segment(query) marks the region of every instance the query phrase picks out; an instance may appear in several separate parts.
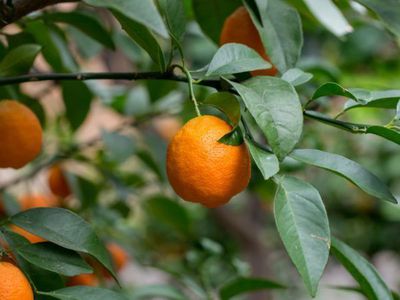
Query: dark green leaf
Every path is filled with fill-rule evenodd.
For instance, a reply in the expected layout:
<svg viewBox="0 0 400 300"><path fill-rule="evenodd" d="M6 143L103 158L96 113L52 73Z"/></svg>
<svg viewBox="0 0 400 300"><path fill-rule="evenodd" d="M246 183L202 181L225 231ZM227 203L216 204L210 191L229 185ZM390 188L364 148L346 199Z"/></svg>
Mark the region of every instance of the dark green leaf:
<svg viewBox="0 0 400 300"><path fill-rule="evenodd" d="M168 38L168 33L166 28L161 17L156 8L153 1L145 0L147 1L139 0L115 0L111 1L107 0L84 0L87 4L99 7L104 7L115 10L124 15L128 18L134 20L147 27L164 37Z"/></svg>
<svg viewBox="0 0 400 300"><path fill-rule="evenodd" d="M389 128L381 126L369 126L367 129L367 133L369 133L380 136L397 144L400 145L400 132L396 130L393 130Z"/></svg>
<svg viewBox="0 0 400 300"><path fill-rule="evenodd" d="M376 176L357 163L344 157L339 155L312 149L299 149L293 151L290 156L296 160L322 168L333 172L344 177L352 182L367 193L375 197L392 202L397 203L396 199L385 184Z"/></svg>
<svg viewBox="0 0 400 300"><path fill-rule="evenodd" d="M271 64L266 61L254 50L244 45L240 44L233 43L229 43L224 45L217 51L208 67L207 71L206 76L218 76L246 72L250 71L267 69L271 68Z"/></svg>
<svg viewBox="0 0 400 300"><path fill-rule="evenodd" d="M145 286L135 288L132 293L130 293L130 300L148 299L152 299L159 298L173 300L185 300L188 298L185 295L174 287L167 285L151 285Z"/></svg>
<svg viewBox="0 0 400 300"><path fill-rule="evenodd" d="M12 195L8 193L4 192L5 193L0 194L0 207L2 204L6 213L6 214L10 216L20 212L21 209L19 203L16 198Z"/></svg>
<svg viewBox="0 0 400 300"><path fill-rule="evenodd" d="M294 177L286 176L278 179L278 188L275 198L274 213L277 226L280 236L292 260L303 279L308 290L311 295L315 296L320 278L327 263L329 257L330 241L330 232L328 219L323 202L318 192L313 186Z"/></svg>
<svg viewBox="0 0 400 300"><path fill-rule="evenodd" d="M14 252L18 264L36 288L41 291L49 291L60 288L64 287L64 282L60 275L43 269L32 264L27 261L16 252ZM7 230L2 230L8 244L10 245L11 249L15 249L26 246L30 245L29 241L23 237L11 231Z"/></svg>
<svg viewBox="0 0 400 300"><path fill-rule="evenodd" d="M159 66L160 70L164 71L166 66L165 65L164 55L160 46L158 42L153 35L150 30L147 29L147 27L127 17L123 14L115 10L113 13L120 23L122 27L134 41L148 53L153 61Z"/></svg>
<svg viewBox="0 0 400 300"><path fill-rule="evenodd" d="M222 287L219 293L221 300L227 300L231 299L236 296L247 293L268 289L284 289L285 286L275 282L269 280L258 278L246 278L240 277L228 283Z"/></svg>
<svg viewBox="0 0 400 300"><path fill-rule="evenodd" d="M183 36L185 32L186 26L186 18L185 14L184 1L180 0L157 0L163 15L166 20L167 25L170 33L174 38L174 42L179 42Z"/></svg>
<svg viewBox="0 0 400 300"><path fill-rule="evenodd" d="M121 294L117 292L107 289L93 287L83 286L76 286L74 287L70 287L53 291L52 292L42 293L40 294L46 295L62 300L127 300L127 298Z"/></svg>
<svg viewBox="0 0 400 300"><path fill-rule="evenodd" d="M277 158L274 154L268 152L262 149L254 143L252 141L246 140L246 143L249 149L251 155L254 161L258 167L262 174L264 179L266 180L275 175L279 172L279 162Z"/></svg>
<svg viewBox="0 0 400 300"><path fill-rule="evenodd" d="M41 46L33 44L27 44L15 48L9 51L0 62L0 76L13 76L23 74L28 72L31 68L33 64L35 59L41 50Z"/></svg>
<svg viewBox="0 0 400 300"><path fill-rule="evenodd" d="M345 105L345 110L347 110L358 107L369 107L380 108L395 109L398 102L400 98L400 90L373 91L370 91L362 89L349 89L349 91L358 99L354 100L349 100Z"/></svg>
<svg viewBox="0 0 400 300"><path fill-rule="evenodd" d="M240 104L238 100L232 93L226 92L217 92L219 93L214 93L208 96L201 104L213 106L222 112L228 117L231 122L232 126L236 126L239 122L241 113L240 110Z"/></svg>
<svg viewBox="0 0 400 300"><path fill-rule="evenodd" d="M273 65L275 65L280 72L283 73L295 66L300 56L301 50L303 43L302 26L300 17L296 10L279 0L271 0L267 1L261 0L255 0L261 17L261 24L253 10L249 9L251 13L253 21L259 31L261 38Z"/></svg>
<svg viewBox="0 0 400 300"><path fill-rule="evenodd" d="M71 62L68 60L70 59L66 53L67 49L64 48L66 47L65 43L60 43L60 39L52 29L41 20L37 20L27 23L26 30L33 35L37 43L42 46L42 53L46 60L52 67L54 71L62 72L71 71Z"/></svg>
<svg viewBox="0 0 400 300"><path fill-rule="evenodd" d="M82 177L80 177L70 173L67 173L66 175L68 182L72 189L73 193L81 203L81 208L84 209L94 206L96 204L99 191L99 187L92 182Z"/></svg>
<svg viewBox="0 0 400 300"><path fill-rule="evenodd" d="M362 290L370 300L392 300L393 298L390 291L374 267L364 258L353 249L341 241L335 238L332 238L332 253L342 264L359 284Z"/></svg>
<svg viewBox="0 0 400 300"><path fill-rule="evenodd" d="M44 15L44 19L54 22L61 23L65 23L71 25L75 27L81 31L101 44L113 50L115 47L114 43L111 37L111 33L109 33L97 19L88 14L76 11L70 12L61 12L49 13Z"/></svg>
<svg viewBox="0 0 400 300"><path fill-rule="evenodd" d="M399 20L400 12L400 5L399 1L395 0L386 0L384 4L379 0L355 0L358 2L367 7L376 13L387 27L387 29L391 31L398 36L400 36L400 18Z"/></svg>
<svg viewBox="0 0 400 300"><path fill-rule="evenodd" d="M12 217L10 221L16 225L28 231L60 246L64 248L89 254L96 258L102 264L115 276L110 257L106 249L93 230L87 222L77 215L68 210L59 208L35 208L18 214Z"/></svg>
<svg viewBox="0 0 400 300"><path fill-rule="evenodd" d="M228 0L230 1L222 0L192 0L193 10L197 21L204 33L213 40L216 44L220 44L220 35L225 21L228 16L237 8L242 5L241 0Z"/></svg>
<svg viewBox="0 0 400 300"><path fill-rule="evenodd" d="M74 130L78 129L85 119L90 109L93 96L91 92L85 83L78 81L63 81L62 84L63 96L64 102L66 109L66 116L69 122Z"/></svg>
<svg viewBox="0 0 400 300"><path fill-rule="evenodd" d="M349 33L353 30L351 26L340 11L332 0L321 0L317 1L309 0L303 0L313 14L318 20L322 24L330 31L337 36L340 37Z"/></svg>
<svg viewBox="0 0 400 300"><path fill-rule="evenodd" d="M297 94L293 87L287 82L279 78L264 76L266 77L255 77L241 84L233 82L229 82L237 90L251 114L266 137L274 152L281 161L287 154L291 152L299 140L302 132L303 120L302 108Z"/></svg>
<svg viewBox="0 0 400 300"><path fill-rule="evenodd" d="M155 196L151 198L144 201L144 205L146 212L153 218L164 224L169 226L173 228L173 230L177 230L183 233L188 233L190 229L190 219L186 210L181 205L176 202L169 199L163 196Z"/></svg>
<svg viewBox="0 0 400 300"><path fill-rule="evenodd" d="M317 89L312 97L312 100L314 100L321 97L330 96L342 96L356 100L357 100L357 97L348 90L335 83L330 82L332 83L328 83L324 84Z"/></svg>
<svg viewBox="0 0 400 300"><path fill-rule="evenodd" d="M313 75L310 73L305 72L300 69L296 68L292 68L294 69L290 69L287 71L282 75L282 79L285 80L294 86L298 86L303 84L307 82L312 79Z"/></svg>
<svg viewBox="0 0 400 300"><path fill-rule="evenodd" d="M121 163L130 157L134 153L135 147L132 137L130 137L113 132L108 132L104 131L102 134L103 141L104 141L107 152L111 160Z"/></svg>
<svg viewBox="0 0 400 300"><path fill-rule="evenodd" d="M165 180L164 174L161 171L158 164L157 163L154 159L151 153L147 151L139 151L137 154L137 155L143 163L159 177L159 179L164 180Z"/></svg>
<svg viewBox="0 0 400 300"><path fill-rule="evenodd" d="M80 255L75 252L50 243L39 243L37 244L31 244L17 249L17 253L27 261L41 268L66 276L73 276L85 273L92 273L92 268L82 259Z"/></svg>
<svg viewBox="0 0 400 300"><path fill-rule="evenodd" d="M238 146L242 144L243 144L244 140L243 139L243 135L241 131L240 127L235 127L232 131L228 133L218 140L218 142L228 145L234 146Z"/></svg>

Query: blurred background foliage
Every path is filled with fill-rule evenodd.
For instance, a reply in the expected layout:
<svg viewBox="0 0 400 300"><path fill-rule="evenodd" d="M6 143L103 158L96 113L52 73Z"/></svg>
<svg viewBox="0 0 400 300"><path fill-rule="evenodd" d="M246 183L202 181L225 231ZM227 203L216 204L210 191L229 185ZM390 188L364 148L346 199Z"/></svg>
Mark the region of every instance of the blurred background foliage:
<svg viewBox="0 0 400 300"><path fill-rule="evenodd" d="M59 86L52 83L42 84L37 88L31 83L0 88L0 97L22 100L36 112L46 129L46 152L30 169L35 168L49 158L69 154L65 164L73 194L65 204L88 220L104 240L117 241L132 255L134 264L161 270L163 275L157 287L125 285L126 292L133 297L157 292L167 298L180 299L187 297L203 299L237 276L267 277L278 282L301 282L279 239L272 216L272 204L275 188L273 181L265 181L255 166L249 189L223 208L212 210L180 201L168 185L164 165L167 144L174 132L195 114L188 97L186 84L164 81L123 82L113 81L64 82ZM75 4L51 7L21 20L1 36L0 57L4 57L12 48L27 44L42 45L42 55L33 68L37 71L141 71L158 70L148 55L125 34L106 11ZM370 11L353 1L335 1L354 30L345 36L337 37L320 24L301 1L287 1L299 9L302 18L305 38L303 51L298 67L315 75L311 81L297 88L304 104L320 85L328 81L336 82L346 88L383 89L400 89L399 39L385 29ZM397 206L371 198L344 180L317 168L306 167L287 158L284 169L308 180L319 190L327 208L333 233L370 257L389 251L400 261L400 210ZM395 144L375 136L355 135L312 121L307 120L300 148L315 148L341 154L362 164L386 181L396 195L400 195L400 152ZM185 1L187 28L181 45L191 70L201 69L210 61L218 47L212 40L204 35L195 20L191 1ZM21 193L48 193L42 172L36 178L9 188L2 197L9 214L18 211L17 199ZM340 119L357 123L387 124L395 111L372 108L357 108L345 113ZM346 99L342 97L325 97L314 102L318 110L333 117L341 111ZM96 117L98 103L123 116L117 117L110 112L97 124L101 129L98 135L88 134L89 119ZM306 292L300 289L273 292L277 299L300 299ZM208 88L196 87L197 99L203 99L213 91ZM392 289L400 290L399 277L389 280ZM169 45L159 38L164 51L170 51ZM63 96L65 106L54 97Z"/></svg>

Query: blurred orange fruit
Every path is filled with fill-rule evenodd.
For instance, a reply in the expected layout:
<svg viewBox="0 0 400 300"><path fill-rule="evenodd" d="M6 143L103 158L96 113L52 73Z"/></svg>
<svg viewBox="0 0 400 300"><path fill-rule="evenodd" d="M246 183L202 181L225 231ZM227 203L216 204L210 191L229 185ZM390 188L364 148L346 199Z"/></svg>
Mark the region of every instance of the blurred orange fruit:
<svg viewBox="0 0 400 300"><path fill-rule="evenodd" d="M223 45L229 43L238 43L243 44L255 50L262 57L267 61L270 62L270 58L266 53L264 46L257 29L254 24L249 13L245 7L243 5L237 9L225 20L222 31L220 37L220 44ZM259 70L253 71L250 73L254 76L274 76L278 73L277 69L273 66L272 68L264 70Z"/></svg>
<svg viewBox="0 0 400 300"><path fill-rule="evenodd" d="M19 201L21 208L22 212L23 211L34 208L43 207L55 207L59 205L59 203L57 199L53 197L49 196L41 195L27 195L20 198Z"/></svg>
<svg viewBox="0 0 400 300"><path fill-rule="evenodd" d="M19 268L12 264L7 262L0 262L0 300L33 300L34 298L33 292L29 282L27 278Z"/></svg>
<svg viewBox="0 0 400 300"><path fill-rule="evenodd" d="M48 175L48 179L49 187L53 194L60 197L64 198L70 196L71 192L68 182L66 179L62 169L59 165L55 165L50 168Z"/></svg>
<svg viewBox="0 0 400 300"><path fill-rule="evenodd" d="M15 225L10 225L10 229L14 232L22 236L27 239L30 243L34 244L36 243L45 242L46 240L40 237L29 232L22 228Z"/></svg>
<svg viewBox="0 0 400 300"><path fill-rule="evenodd" d="M227 145L217 141L232 130L231 126L223 120L214 116L204 115L193 119L186 123L178 133L173 138L168 148L167 157L167 173L170 184L178 195L187 201L200 203L209 208L217 207L226 203L235 195L239 193L246 188L250 179L250 158L248 150L245 144L235 146Z"/></svg>
<svg viewBox="0 0 400 300"><path fill-rule="evenodd" d="M67 283L67 286L98 286L99 284L97 277L93 274L82 274L70 278Z"/></svg>
<svg viewBox="0 0 400 300"><path fill-rule="evenodd" d="M26 106L16 101L10 100L0 101L0 135L1 139L0 156L0 168L21 168L38 156L41 150L42 144L42 129L39 121L35 114Z"/></svg>
<svg viewBox="0 0 400 300"><path fill-rule="evenodd" d="M119 271L125 267L127 263L129 258L127 253L122 247L115 243L108 243L107 245L107 249L109 252L112 258L112 260L117 271Z"/></svg>

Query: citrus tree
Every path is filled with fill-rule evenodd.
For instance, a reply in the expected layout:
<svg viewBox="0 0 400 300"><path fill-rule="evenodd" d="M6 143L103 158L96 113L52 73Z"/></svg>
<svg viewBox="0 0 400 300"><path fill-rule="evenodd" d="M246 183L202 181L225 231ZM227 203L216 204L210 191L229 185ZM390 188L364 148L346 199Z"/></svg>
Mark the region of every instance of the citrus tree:
<svg viewBox="0 0 400 300"><path fill-rule="evenodd" d="M392 172L383 173L376 159L379 177L357 161L369 161L356 154L361 144L382 150L382 163L397 153L400 140L400 91L397 83L382 89L375 76L397 71L398 39L400 32L400 2L369 0L346 1L220 0L63 0L9 0L1 2L0 82L0 168L20 169L12 180L2 182L0 208L0 296L1 300L58 299L137 299L157 297L169 299L227 299L260 290L268 290L268 297L290 290L292 297L303 288L293 284L292 265L297 270L310 297L316 297L320 280L330 256L343 266L359 285L348 287L335 287L379 300L399 299L369 261L341 238L350 241L354 233L346 229L346 221L329 223L328 214L343 216L343 212L332 204L360 194L359 213L365 213L365 205L380 203L386 210L397 211L397 200L388 185L394 186L399 164L393 161ZM157 268L167 275L171 284L129 287L120 283L118 273L132 257L140 264ZM83 140L78 137L91 112L98 103L118 114L120 122L115 128L101 130L100 134ZM277 274L273 259L265 260L272 248L285 250L292 263L283 265L286 274ZM367 84L356 78L366 63L377 73ZM102 72L89 72L91 59L102 62ZM342 58L337 67L330 64L323 51ZM48 105L53 99L64 108L54 113ZM45 187L38 188L36 178L46 176ZM392 231L390 238L398 245L398 232ZM54 5L62 2L75 2L67 7ZM242 261L242 253L248 254L248 261ZM100 127L109 128L106 118ZM333 209L326 213L325 202ZM383 44L391 51L378 49Z"/></svg>

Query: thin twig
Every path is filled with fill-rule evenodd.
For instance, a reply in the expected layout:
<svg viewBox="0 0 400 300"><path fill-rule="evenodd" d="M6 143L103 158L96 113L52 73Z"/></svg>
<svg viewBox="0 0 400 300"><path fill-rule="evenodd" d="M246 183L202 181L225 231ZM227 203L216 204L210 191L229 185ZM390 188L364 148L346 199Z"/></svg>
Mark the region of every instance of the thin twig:
<svg viewBox="0 0 400 300"><path fill-rule="evenodd" d="M131 81L142 80L166 80L182 82L187 82L187 77L175 75L171 70L166 72L99 72L65 73L35 73L12 77L0 78L0 86L24 83L25 82L50 81L58 81L75 80L79 81L94 80L127 80ZM222 88L219 80L204 80L196 84L215 88L218 89Z"/></svg>

